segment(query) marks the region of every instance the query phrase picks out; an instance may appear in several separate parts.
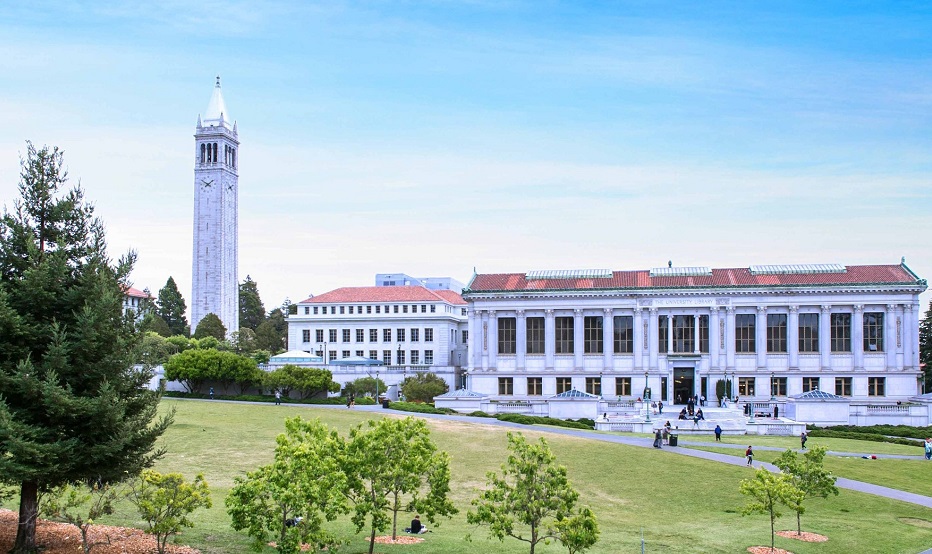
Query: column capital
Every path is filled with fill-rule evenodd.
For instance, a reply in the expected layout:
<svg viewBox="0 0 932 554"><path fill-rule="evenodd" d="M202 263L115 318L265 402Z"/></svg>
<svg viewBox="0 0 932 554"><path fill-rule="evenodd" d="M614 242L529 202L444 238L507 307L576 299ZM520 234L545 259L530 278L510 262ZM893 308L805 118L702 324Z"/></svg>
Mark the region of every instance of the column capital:
<svg viewBox="0 0 932 554"><path fill-rule="evenodd" d="M913 305L911 304L904 304L903 306L904 312L908 313L913 311Z"/></svg>
<svg viewBox="0 0 932 554"><path fill-rule="evenodd" d="M574 314L574 316L580 316L582 315L584 310L580 308L577 308L573 310Z"/></svg>
<svg viewBox="0 0 932 554"><path fill-rule="evenodd" d="M823 304L825 305L821 305L820 308L823 313L827 313L831 311L832 306L828 304Z"/></svg>
<svg viewBox="0 0 932 554"><path fill-rule="evenodd" d="M524 318L526 315L525 310L521 309L515 311L516 317L520 318Z"/></svg>
<svg viewBox="0 0 932 554"><path fill-rule="evenodd" d="M887 304L886 307L888 311L892 311L896 309L897 305L895 304Z"/></svg>
<svg viewBox="0 0 932 554"><path fill-rule="evenodd" d="M649 310L652 316L657 315L659 309L655 307L651 307Z"/></svg>
<svg viewBox="0 0 932 554"><path fill-rule="evenodd" d="M799 309L799 306L797 305L790 305L788 308L790 313L797 313Z"/></svg>
<svg viewBox="0 0 932 554"><path fill-rule="evenodd" d="M725 307L727 313L729 314L733 314L735 311L735 307L731 305L727 305L729 306Z"/></svg>
<svg viewBox="0 0 932 554"><path fill-rule="evenodd" d="M635 315L639 315L642 313L642 309L640 306L636 306L633 310L633 312Z"/></svg>
<svg viewBox="0 0 932 554"><path fill-rule="evenodd" d="M766 314L768 307L766 306L757 306L757 310L759 314Z"/></svg>
<svg viewBox="0 0 932 554"><path fill-rule="evenodd" d="M864 306L860 304L858 304L853 306L855 313L859 313L863 310Z"/></svg>
<svg viewBox="0 0 932 554"><path fill-rule="evenodd" d="M545 309L544 312L546 317L553 317L554 315L554 309Z"/></svg>
<svg viewBox="0 0 932 554"><path fill-rule="evenodd" d="M607 316L613 315L612 314L614 310L612 309L614 308L603 308L603 313Z"/></svg>
<svg viewBox="0 0 932 554"><path fill-rule="evenodd" d="M490 317L494 317L496 314L496 310L488 310L488 313Z"/></svg>

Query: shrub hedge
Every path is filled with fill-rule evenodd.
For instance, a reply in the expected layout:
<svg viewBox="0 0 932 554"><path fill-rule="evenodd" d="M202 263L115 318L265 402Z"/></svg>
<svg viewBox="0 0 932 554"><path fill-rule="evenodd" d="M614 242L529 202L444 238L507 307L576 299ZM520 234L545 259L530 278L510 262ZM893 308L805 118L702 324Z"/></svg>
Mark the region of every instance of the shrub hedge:
<svg viewBox="0 0 932 554"><path fill-rule="evenodd" d="M334 397L322 399L297 399L282 397L281 402L291 404L328 405L341 405L346 403L346 398L342 397ZM214 400L225 400L251 402L260 402L271 403L276 401L275 397L271 395L220 395L214 394ZM175 391L164 391L163 397L178 398L209 399L209 395L200 393L191 393ZM375 404L374 399L367 397L357 397L355 400L357 405L371 405Z"/></svg>

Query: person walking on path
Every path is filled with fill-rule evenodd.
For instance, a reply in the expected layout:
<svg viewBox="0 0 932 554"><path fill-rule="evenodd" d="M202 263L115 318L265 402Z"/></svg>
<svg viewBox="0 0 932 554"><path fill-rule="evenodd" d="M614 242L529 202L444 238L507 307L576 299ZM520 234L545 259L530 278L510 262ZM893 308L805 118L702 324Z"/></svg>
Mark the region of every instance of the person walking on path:
<svg viewBox="0 0 932 554"><path fill-rule="evenodd" d="M753 467L753 452L752 447L753 446L749 445L745 453L745 454L747 458L747 465Z"/></svg>
<svg viewBox="0 0 932 554"><path fill-rule="evenodd" d="M932 460L932 438L927 438L926 442L925 443L925 458L928 460Z"/></svg>
<svg viewBox="0 0 932 554"><path fill-rule="evenodd" d="M663 406L662 400L661 402L658 402L658 408L659 414L662 414Z"/></svg>
<svg viewBox="0 0 932 554"><path fill-rule="evenodd" d="M800 438L801 442L801 448L804 449L806 448L806 444L808 437L807 438L807 434L804 430L801 434Z"/></svg>
<svg viewBox="0 0 932 554"><path fill-rule="evenodd" d="M717 424L714 430L715 438L716 442L721 442L722 428Z"/></svg>
<svg viewBox="0 0 932 554"><path fill-rule="evenodd" d="M280 405L281 403L281 392L277 390L276 389L275 396L275 405Z"/></svg>
<svg viewBox="0 0 932 554"><path fill-rule="evenodd" d="M655 439L653 445L654 447L659 449L662 448L662 442L663 438L662 433L660 429L657 429L655 433Z"/></svg>
<svg viewBox="0 0 932 554"><path fill-rule="evenodd" d="M212 401L214 398L214 389L215 388L211 387L209 389L209 397Z"/></svg>

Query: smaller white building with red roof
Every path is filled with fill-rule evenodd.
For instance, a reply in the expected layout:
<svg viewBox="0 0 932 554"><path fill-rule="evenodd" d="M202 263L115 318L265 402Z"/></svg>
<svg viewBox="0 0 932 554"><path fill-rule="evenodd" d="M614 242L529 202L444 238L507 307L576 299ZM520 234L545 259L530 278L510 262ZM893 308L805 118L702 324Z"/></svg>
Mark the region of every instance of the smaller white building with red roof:
<svg viewBox="0 0 932 554"><path fill-rule="evenodd" d="M343 384L361 376L358 372L378 374L390 386L399 382L409 373L427 371L435 373L445 379L452 388L456 388L460 369L466 365L468 358L468 341L466 303L460 294L451 290L435 290L420 286L373 286L340 288L297 302L297 313L288 316L288 348L318 355L334 375L334 380ZM334 362L359 357L375 360L383 364L377 367L339 365Z"/></svg>
<svg viewBox="0 0 932 554"><path fill-rule="evenodd" d="M129 314L132 312L136 319L140 319L144 314L144 312L147 308L147 304L151 306L151 304L154 299L150 294L132 287L126 287L124 291L123 306L124 313Z"/></svg>

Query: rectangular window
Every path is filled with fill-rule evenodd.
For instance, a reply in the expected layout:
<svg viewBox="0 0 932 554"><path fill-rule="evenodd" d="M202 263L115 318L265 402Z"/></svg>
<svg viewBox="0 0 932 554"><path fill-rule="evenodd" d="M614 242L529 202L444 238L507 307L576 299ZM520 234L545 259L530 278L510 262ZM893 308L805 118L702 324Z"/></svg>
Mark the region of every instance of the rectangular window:
<svg viewBox="0 0 932 554"><path fill-rule="evenodd" d="M435 313L436 311L436 305L430 305L430 313Z"/></svg>
<svg viewBox="0 0 932 554"><path fill-rule="evenodd" d="M421 305L421 309L420 312L422 313L426 313L427 309L427 306L425 305Z"/></svg>
<svg viewBox="0 0 932 554"><path fill-rule="evenodd" d="M396 335L398 343L399 342L404 342L405 340L405 330L406 329L400 328L396 330Z"/></svg>
<svg viewBox="0 0 932 554"><path fill-rule="evenodd" d="M369 359L376 360L378 359L378 351L376 350L370 350L369 353Z"/></svg>
<svg viewBox="0 0 932 554"><path fill-rule="evenodd" d="M329 350L328 353L328 360L333 360L337 359L337 351L335 350Z"/></svg>
<svg viewBox="0 0 932 554"><path fill-rule="evenodd" d="M383 329L383 342L391 342L391 330L389 329Z"/></svg>
<svg viewBox="0 0 932 554"><path fill-rule="evenodd" d="M787 352L787 314L767 314L767 352L774 353L783 353Z"/></svg>
<svg viewBox="0 0 932 554"><path fill-rule="evenodd" d="M632 379L629 377L621 377L615 379L615 392L616 396L631 396L632 384Z"/></svg>
<svg viewBox="0 0 932 554"><path fill-rule="evenodd" d="M848 377L836 377L835 380L835 394L838 396L852 396L852 378Z"/></svg>
<svg viewBox="0 0 932 554"><path fill-rule="evenodd" d="M408 313L408 305L402 305L402 312L404 313Z"/></svg>
<svg viewBox="0 0 932 554"><path fill-rule="evenodd" d="M816 390L819 390L820 384L820 377L802 377L802 392L804 393Z"/></svg>
<svg viewBox="0 0 932 554"><path fill-rule="evenodd" d="M342 332L342 342L350 342L350 336L351 334L349 329L343 329Z"/></svg>
<svg viewBox="0 0 932 554"><path fill-rule="evenodd" d="M880 352L884 351L884 314L881 312L865 312L863 315L863 348L865 352Z"/></svg>
<svg viewBox="0 0 932 554"><path fill-rule="evenodd" d="M352 315L354 312L354 308L353 306L349 306L348 309L348 313Z"/></svg>
<svg viewBox="0 0 932 554"><path fill-rule="evenodd" d="M830 316L830 343L832 352L851 352L851 314L845 313L832 313Z"/></svg>
<svg viewBox="0 0 932 554"><path fill-rule="evenodd" d="M613 349L614 353L628 354L633 353L633 316L615 316L613 319L613 340L614 344Z"/></svg>
<svg viewBox="0 0 932 554"><path fill-rule="evenodd" d="M545 346L545 325L543 317L528 317L526 320L526 330L527 354L544 354Z"/></svg>
<svg viewBox="0 0 932 554"><path fill-rule="evenodd" d="M885 396L885 378L881 377L868 377L868 396Z"/></svg>
<svg viewBox="0 0 932 554"><path fill-rule="evenodd" d="M334 343L337 341L337 330L333 329L329 329L328 335L329 337L329 342Z"/></svg>
<svg viewBox="0 0 932 554"><path fill-rule="evenodd" d="M382 353L382 360L384 365L391 365L391 355L392 351L390 350L383 350Z"/></svg>
<svg viewBox="0 0 932 554"><path fill-rule="evenodd" d="M343 350L342 353L342 358L349 358L351 354L352 353L348 350Z"/></svg>
<svg viewBox="0 0 932 554"><path fill-rule="evenodd" d="M738 377L738 392L739 396L751 397L755 396L755 378L751 377Z"/></svg>
<svg viewBox="0 0 932 554"><path fill-rule="evenodd" d="M741 353L752 353L756 351L755 337L756 337L756 314L736 314L735 317L735 343L736 352Z"/></svg>
<svg viewBox="0 0 932 554"><path fill-rule="evenodd" d="M591 395L601 396L601 378L595 377L586 377L586 392Z"/></svg>
<svg viewBox="0 0 932 554"><path fill-rule="evenodd" d="M427 328L425 329L424 338L425 342L433 342L433 338L434 334L432 328Z"/></svg>
<svg viewBox="0 0 932 554"><path fill-rule="evenodd" d="M340 306L340 313L342 314L346 313L346 306Z"/></svg>
<svg viewBox="0 0 932 554"><path fill-rule="evenodd" d="M320 343L324 342L323 336L323 329L317 329L319 330L315 330L315 332L316 342Z"/></svg>
<svg viewBox="0 0 932 554"><path fill-rule="evenodd" d="M699 315L699 335L700 353L709 353L709 315Z"/></svg>
<svg viewBox="0 0 932 554"><path fill-rule="evenodd" d="M463 330L462 333L462 343L465 344L463 345L468 344L468 330Z"/></svg>
<svg viewBox="0 0 932 554"><path fill-rule="evenodd" d="M364 351L362 350L357 350L356 352L355 350L355 355L358 357L364 357Z"/></svg>
<svg viewBox="0 0 932 554"><path fill-rule="evenodd" d="M411 364L416 365L420 363L420 355L419 357L420 352L417 350L412 350L411 353Z"/></svg>
<svg viewBox="0 0 932 554"><path fill-rule="evenodd" d="M658 315L658 352L663 353L667 352L668 346L668 316L664 315Z"/></svg>
<svg viewBox="0 0 932 554"><path fill-rule="evenodd" d="M513 378L509 377L499 377L498 380L498 395L513 395Z"/></svg>
<svg viewBox="0 0 932 554"><path fill-rule="evenodd" d="M363 329L356 329L355 336L356 334L356 342L364 342L365 334L365 330Z"/></svg>
<svg viewBox="0 0 932 554"><path fill-rule="evenodd" d="M375 312L376 314L380 314L381 312L381 307L380 305L376 305L375 308Z"/></svg>
<svg viewBox="0 0 932 554"><path fill-rule="evenodd" d="M531 377L527 379L527 394L530 396L542 396L542 378L538 377Z"/></svg>
<svg viewBox="0 0 932 554"><path fill-rule="evenodd" d="M307 330L302 330L302 342L306 343L310 342L310 331L309 329Z"/></svg>
<svg viewBox="0 0 932 554"><path fill-rule="evenodd" d="M787 378L783 377L774 377L771 382L771 396L786 396L787 392Z"/></svg>
<svg viewBox="0 0 932 554"><path fill-rule="evenodd" d="M419 342L419 329L415 328L411 328L413 329L410 329L410 341L413 342Z"/></svg>
<svg viewBox="0 0 932 554"><path fill-rule="evenodd" d="M371 306L366 306L366 312L367 314L371 314L372 312L372 306L370 305Z"/></svg>
<svg viewBox="0 0 932 554"><path fill-rule="evenodd" d="M369 329L369 342L378 342L378 330L376 329Z"/></svg>
<svg viewBox="0 0 932 554"><path fill-rule="evenodd" d="M512 317L502 317L498 319L498 354L511 355L516 354L516 318Z"/></svg>
<svg viewBox="0 0 932 554"><path fill-rule="evenodd" d="M677 353L689 353L694 352L695 346L695 318L690 315L675 315L673 318L673 351Z"/></svg>
<svg viewBox="0 0 932 554"><path fill-rule="evenodd" d="M799 353L815 353L819 352L819 313L799 313L799 320L798 328L799 338Z"/></svg>
<svg viewBox="0 0 932 554"><path fill-rule="evenodd" d="M568 377L556 377L556 394L560 394L568 391L572 389L572 378Z"/></svg>
<svg viewBox="0 0 932 554"><path fill-rule="evenodd" d="M431 365L434 363L434 359L433 350L425 350L424 355L424 363L427 365Z"/></svg>
<svg viewBox="0 0 932 554"><path fill-rule="evenodd" d="M574 322L573 317L555 317L555 354L574 354Z"/></svg>
<svg viewBox="0 0 932 554"><path fill-rule="evenodd" d="M318 315L318 307L314 306L316 307L313 307L313 313L314 315Z"/></svg>
<svg viewBox="0 0 932 554"><path fill-rule="evenodd" d="M397 356L396 364L399 365L403 365L406 363L405 360L405 351L400 349L396 351L396 358Z"/></svg>
<svg viewBox="0 0 932 554"><path fill-rule="evenodd" d="M461 308L461 314L462 316L466 316L467 314L467 310L465 308Z"/></svg>
<svg viewBox="0 0 932 554"><path fill-rule="evenodd" d="M309 315L310 311L310 307L306 307L308 306L304 307L304 313L305 315Z"/></svg>
<svg viewBox="0 0 932 554"><path fill-rule="evenodd" d="M603 318L600 316L584 316L584 354L603 354Z"/></svg>
<svg viewBox="0 0 932 554"><path fill-rule="evenodd" d="M399 307L398 305L394 305L393 308L393 313L399 313Z"/></svg>

